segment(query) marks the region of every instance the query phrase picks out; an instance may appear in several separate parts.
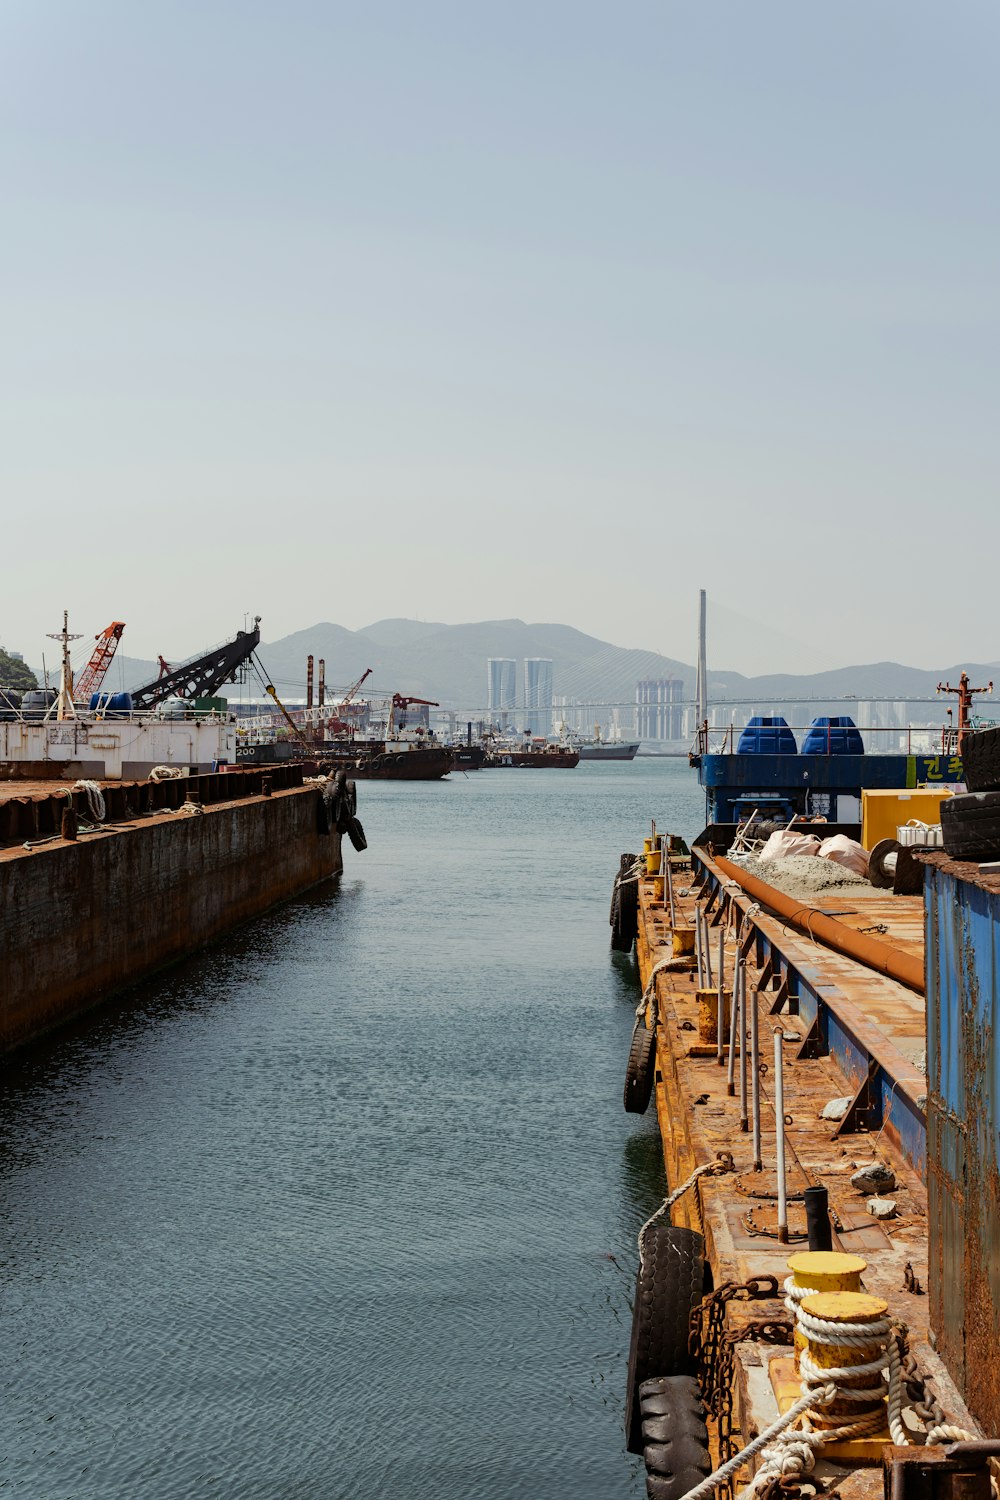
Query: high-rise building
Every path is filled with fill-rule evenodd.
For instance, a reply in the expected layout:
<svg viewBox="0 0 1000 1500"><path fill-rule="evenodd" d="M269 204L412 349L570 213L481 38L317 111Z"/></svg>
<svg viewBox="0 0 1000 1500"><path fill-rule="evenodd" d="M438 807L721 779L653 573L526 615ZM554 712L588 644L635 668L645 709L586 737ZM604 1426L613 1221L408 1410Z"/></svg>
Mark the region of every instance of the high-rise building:
<svg viewBox="0 0 1000 1500"><path fill-rule="evenodd" d="M491 658L487 661L488 680L487 689L487 702L489 715L491 722L499 721L505 713L512 712L517 707L517 676L515 659Z"/></svg>
<svg viewBox="0 0 1000 1500"><path fill-rule="evenodd" d="M640 739L665 740L683 739L685 735L684 713L682 702L684 695L684 686L682 680L673 678L643 680L636 684L636 732Z"/></svg>
<svg viewBox="0 0 1000 1500"><path fill-rule="evenodd" d="M525 658L524 663L524 692L525 728L533 735L547 737L551 732L553 689L553 664L551 659L535 658Z"/></svg>

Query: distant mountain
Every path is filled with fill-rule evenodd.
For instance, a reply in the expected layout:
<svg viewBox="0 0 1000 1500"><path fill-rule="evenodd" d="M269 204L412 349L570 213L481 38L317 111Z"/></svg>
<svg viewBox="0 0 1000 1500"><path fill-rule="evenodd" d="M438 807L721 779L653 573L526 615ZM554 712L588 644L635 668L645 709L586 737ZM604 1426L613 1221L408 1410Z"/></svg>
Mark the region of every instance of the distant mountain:
<svg viewBox="0 0 1000 1500"><path fill-rule="evenodd" d="M694 698L695 669L688 663L659 653L615 646L560 623L530 624L514 619L453 625L388 617L356 632L326 621L259 647L258 654L280 693L292 698L304 696L307 655L325 659L328 689L341 691L371 666L369 688L434 699L446 707L472 711L486 706L486 660L491 656L515 658L521 685L524 657L551 658L555 696L583 703L633 703L638 680L672 677L682 682L685 699ZM728 671L709 671L710 699L742 699L765 712L772 700L850 700L885 697L906 701L934 695L938 681L957 683L962 664L931 670L880 661L806 675L774 674L752 677ZM157 663L120 656L111 666L109 685L134 687L157 676ZM1000 662L964 665L976 686L1000 677Z"/></svg>

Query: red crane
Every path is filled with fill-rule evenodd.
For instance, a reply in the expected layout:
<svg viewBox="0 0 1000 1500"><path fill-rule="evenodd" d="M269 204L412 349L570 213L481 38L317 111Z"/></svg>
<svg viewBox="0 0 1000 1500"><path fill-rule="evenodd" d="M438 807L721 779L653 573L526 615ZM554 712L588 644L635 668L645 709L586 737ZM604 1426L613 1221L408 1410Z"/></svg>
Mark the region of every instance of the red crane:
<svg viewBox="0 0 1000 1500"><path fill-rule="evenodd" d="M125 627L125 622L114 621L95 637L97 644L87 664L80 673L74 684L73 695L76 701L88 704L91 694L99 690L116 651L117 646Z"/></svg>
<svg viewBox="0 0 1000 1500"><path fill-rule="evenodd" d="M359 678L346 692L336 707L336 711L333 717L328 721L327 728L330 733L340 734L352 729L351 721L340 718L340 712L351 703L365 681L371 674L373 669L368 667Z"/></svg>
<svg viewBox="0 0 1000 1500"><path fill-rule="evenodd" d="M412 704L424 706L440 706L436 700L426 700L419 697L403 696L395 692L392 697L388 731L391 736L396 726L396 709L404 711Z"/></svg>

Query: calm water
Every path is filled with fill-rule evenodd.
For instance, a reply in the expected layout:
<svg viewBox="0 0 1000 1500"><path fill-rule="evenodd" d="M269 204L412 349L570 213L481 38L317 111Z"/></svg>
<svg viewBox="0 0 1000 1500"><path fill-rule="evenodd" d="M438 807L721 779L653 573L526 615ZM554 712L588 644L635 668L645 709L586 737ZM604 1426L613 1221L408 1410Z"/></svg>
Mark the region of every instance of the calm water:
<svg viewBox="0 0 1000 1500"><path fill-rule="evenodd" d="M607 906L620 851L637 848L650 818L688 835L701 825L702 797L685 762L657 760L556 772L491 771L426 786L359 785L369 851L345 850L345 878L270 915L9 1066L0 1095L0 1493L26 1500L221 1498L236 1500L469 1500L623 1500L644 1490L620 1437L636 1229L663 1194L653 1118L626 1117L620 1099L636 989L633 960L609 954Z"/></svg>

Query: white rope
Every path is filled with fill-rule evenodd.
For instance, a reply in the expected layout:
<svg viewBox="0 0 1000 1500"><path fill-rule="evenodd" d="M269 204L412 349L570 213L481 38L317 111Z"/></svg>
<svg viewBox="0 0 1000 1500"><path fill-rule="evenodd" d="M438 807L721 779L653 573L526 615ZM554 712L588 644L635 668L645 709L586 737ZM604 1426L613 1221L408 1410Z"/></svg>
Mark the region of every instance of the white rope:
<svg viewBox="0 0 1000 1500"><path fill-rule="evenodd" d="M91 817L95 823L103 822L106 812L105 800L99 782L92 780L78 780L73 787L73 791L79 791L86 794Z"/></svg>
<svg viewBox="0 0 1000 1500"><path fill-rule="evenodd" d="M640 1267L644 1264L644 1238L649 1228L659 1219L688 1191L693 1187L700 1177L735 1170L732 1166L722 1161L717 1160L697 1167L687 1180L671 1193L641 1227L638 1236Z"/></svg>
<svg viewBox="0 0 1000 1500"><path fill-rule="evenodd" d="M653 1027L656 1023L656 1009L655 978L658 972L667 968L675 963L675 959L672 956L658 960L652 967L639 1003L636 1008L635 1013L638 1020L644 1016L649 1000L653 999Z"/></svg>
<svg viewBox="0 0 1000 1500"><path fill-rule="evenodd" d="M791 1446L786 1440L793 1437L805 1450L801 1472L810 1472L815 1462L810 1450L817 1445L817 1435L799 1433L789 1434L785 1431L811 1406L829 1404L836 1396L836 1389L831 1383L824 1392L811 1392L793 1405L786 1413L765 1429L749 1444L684 1496L682 1500L704 1500L750 1458L777 1440L790 1452ZM757 1484L761 1469L744 1495L748 1495ZM775 1472L779 1476L785 1471L779 1467Z"/></svg>
<svg viewBox="0 0 1000 1500"><path fill-rule="evenodd" d="M636 883L642 878L645 867L645 855L637 857L635 862L629 869L627 874L620 874L616 877L614 889L620 888L623 884Z"/></svg>
<svg viewBox="0 0 1000 1500"><path fill-rule="evenodd" d="M185 801L181 806L175 809L169 808L160 810L178 817L190 817L204 814L205 810L202 805L189 801Z"/></svg>
<svg viewBox="0 0 1000 1500"><path fill-rule="evenodd" d="M148 780L155 782L170 779L178 779L182 777L184 773L182 769L178 767L159 765L154 767L149 771Z"/></svg>

